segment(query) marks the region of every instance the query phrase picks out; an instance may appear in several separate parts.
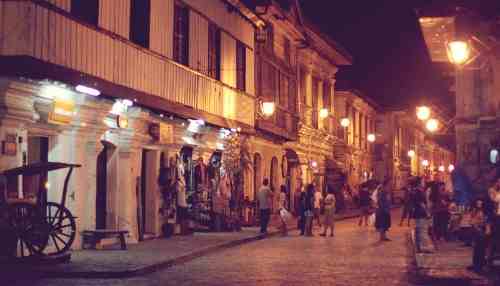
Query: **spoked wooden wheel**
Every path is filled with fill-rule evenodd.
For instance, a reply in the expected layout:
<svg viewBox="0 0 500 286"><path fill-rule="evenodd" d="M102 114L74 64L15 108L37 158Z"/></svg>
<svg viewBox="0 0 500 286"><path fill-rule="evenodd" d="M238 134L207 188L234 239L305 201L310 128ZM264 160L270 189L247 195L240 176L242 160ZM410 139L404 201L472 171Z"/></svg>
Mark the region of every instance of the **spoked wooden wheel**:
<svg viewBox="0 0 500 286"><path fill-rule="evenodd" d="M56 255L61 254L69 250L75 238L76 232L76 226L74 217L67 208L59 204L51 202L47 202L45 206L43 215L48 226L48 247L42 252L46 255Z"/></svg>
<svg viewBox="0 0 500 286"><path fill-rule="evenodd" d="M8 209L9 215L9 223L16 241L15 246L15 256L23 258L39 255L42 255L48 241L48 226L39 211L38 207L29 203L19 202L10 204Z"/></svg>

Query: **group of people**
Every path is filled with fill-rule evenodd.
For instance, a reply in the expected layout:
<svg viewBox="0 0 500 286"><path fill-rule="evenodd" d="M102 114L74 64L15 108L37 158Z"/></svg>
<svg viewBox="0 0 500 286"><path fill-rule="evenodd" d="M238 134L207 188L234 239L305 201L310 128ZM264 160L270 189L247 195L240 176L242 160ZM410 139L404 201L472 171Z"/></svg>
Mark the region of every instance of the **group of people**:
<svg viewBox="0 0 500 286"><path fill-rule="evenodd" d="M328 236L333 237L335 229L335 215L337 212L338 202L332 187L327 187L326 196L312 184L307 184L305 188L301 188L299 198L297 202L298 228L300 231L300 235L309 236L313 236L313 231L314 221L322 230L319 236ZM391 205L388 193L383 187L384 186L373 179L369 184L362 185L360 189L360 199L363 215L360 219L360 226L363 219L367 225L367 216L371 214L375 214L375 226L380 234L380 241L389 241L386 234L391 225L390 209ZM272 210L272 205L274 194L269 185L269 179L264 179L263 184L257 195L260 212L260 217L261 233L266 234L268 225ZM282 187L279 196L279 205L278 212L281 222L281 228L283 236L287 234L287 219L291 216L286 207L286 188Z"/></svg>
<svg viewBox="0 0 500 286"><path fill-rule="evenodd" d="M322 236L326 236L328 229L330 232L330 236L334 236L334 219L336 200L332 189L328 189L328 194L324 198L320 191L315 188L313 184L308 184L305 189L300 194L298 210L299 219L298 222L298 227L301 231L301 235L312 236L313 220L315 218L319 226L321 225L320 217L322 212L324 219L323 223L324 229ZM260 230L261 234L267 234L267 229L271 215L274 196L273 192L269 185L269 181L266 177L257 195L259 208L260 222ZM279 207L277 211L281 222L280 228L283 235L287 235L287 222L291 215L287 207L287 202L286 187L281 186L279 196Z"/></svg>
<svg viewBox="0 0 500 286"><path fill-rule="evenodd" d="M413 177L407 184L403 201L403 212L400 222L402 226L406 220L409 227L411 218L415 220L415 234L417 251L424 252L430 251L422 246L427 236L437 243L443 240L462 240L466 246L474 246L471 270L479 272L495 258L498 252L500 240L500 177L496 180L485 196L476 196L469 205L457 204L452 191L446 189L445 183L437 181L424 182L420 177Z"/></svg>

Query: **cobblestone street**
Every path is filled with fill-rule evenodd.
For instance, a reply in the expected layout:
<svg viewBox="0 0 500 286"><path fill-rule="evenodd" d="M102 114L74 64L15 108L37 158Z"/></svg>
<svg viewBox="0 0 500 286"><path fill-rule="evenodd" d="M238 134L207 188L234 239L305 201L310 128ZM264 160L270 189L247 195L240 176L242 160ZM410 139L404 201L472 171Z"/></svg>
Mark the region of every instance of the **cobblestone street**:
<svg viewBox="0 0 500 286"><path fill-rule="evenodd" d="M193 261L145 276L121 280L117 279L88 280L82 279L57 279L34 281L16 281L15 286L68 285L76 286L85 285L131 285L135 286L150 285L313 285L410 285L412 265L407 245L407 228L393 227L390 232L391 242L377 243L377 234L372 227L358 227L354 219L338 222L335 237L321 237L318 233L313 237L303 237L294 232L288 237L276 237L247 244L197 259ZM393 212L393 222L400 216Z"/></svg>

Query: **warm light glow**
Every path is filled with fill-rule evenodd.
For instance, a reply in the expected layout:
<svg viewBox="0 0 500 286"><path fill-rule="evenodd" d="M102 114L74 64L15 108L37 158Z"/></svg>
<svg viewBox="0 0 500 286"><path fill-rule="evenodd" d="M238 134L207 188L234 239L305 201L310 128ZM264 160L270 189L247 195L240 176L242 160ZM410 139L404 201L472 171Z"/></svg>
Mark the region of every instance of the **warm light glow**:
<svg viewBox="0 0 500 286"><path fill-rule="evenodd" d="M448 57L451 63L459 65L463 64L469 59L470 53L470 47L468 43L464 41L452 41L447 44L447 51Z"/></svg>
<svg viewBox="0 0 500 286"><path fill-rule="evenodd" d="M409 150L407 154L410 158L413 158L415 155L416 154L414 150Z"/></svg>
<svg viewBox="0 0 500 286"><path fill-rule="evenodd" d="M273 102L262 102L261 110L263 115L267 117L271 116L274 114L275 108L275 103Z"/></svg>
<svg viewBox="0 0 500 286"><path fill-rule="evenodd" d="M122 102L126 107L129 107L133 106L133 101L132 101L128 99L123 99Z"/></svg>
<svg viewBox="0 0 500 286"><path fill-rule="evenodd" d="M341 126L345 128L349 126L350 124L350 120L347 118L342 118L340 122Z"/></svg>
<svg viewBox="0 0 500 286"><path fill-rule="evenodd" d="M123 128L128 128L128 120L126 116L118 116L118 122L117 120L118 126L118 127Z"/></svg>
<svg viewBox="0 0 500 286"><path fill-rule="evenodd" d="M47 191L50 187L50 184L47 180L47 182L45 182L44 186Z"/></svg>
<svg viewBox="0 0 500 286"><path fill-rule="evenodd" d="M311 164L312 167L315 168L317 167L317 162L316 161L312 161Z"/></svg>
<svg viewBox="0 0 500 286"><path fill-rule="evenodd" d="M62 87L55 85L45 85L41 90L40 95L45 98L52 99L56 98L60 99L67 100L71 99L71 93L66 89Z"/></svg>
<svg viewBox="0 0 500 286"><path fill-rule="evenodd" d="M368 134L367 139L369 142L375 142L376 138L375 134Z"/></svg>
<svg viewBox="0 0 500 286"><path fill-rule="evenodd" d="M79 92L94 96L98 96L102 93L98 90L87 86L81 85L77 85L75 89Z"/></svg>
<svg viewBox="0 0 500 286"><path fill-rule="evenodd" d="M438 169L440 172L444 172L445 170L445 166L444 165L440 165Z"/></svg>
<svg viewBox="0 0 500 286"><path fill-rule="evenodd" d="M452 164L451 163L448 167L448 171L451 172L455 169L454 165Z"/></svg>
<svg viewBox="0 0 500 286"><path fill-rule="evenodd" d="M421 106L417 107L417 118L420 120L424 121L428 119L429 119L431 112L430 108L426 106Z"/></svg>
<svg viewBox="0 0 500 286"><path fill-rule="evenodd" d="M437 131L439 128L439 121L435 119L429 119L426 123L426 127L428 131L433 132Z"/></svg>
<svg viewBox="0 0 500 286"><path fill-rule="evenodd" d="M322 108L319 113L320 118L323 119L327 118L329 116L329 112L327 108Z"/></svg>
<svg viewBox="0 0 500 286"><path fill-rule="evenodd" d="M422 161L422 165L425 167L429 166L429 161L425 159L423 160Z"/></svg>

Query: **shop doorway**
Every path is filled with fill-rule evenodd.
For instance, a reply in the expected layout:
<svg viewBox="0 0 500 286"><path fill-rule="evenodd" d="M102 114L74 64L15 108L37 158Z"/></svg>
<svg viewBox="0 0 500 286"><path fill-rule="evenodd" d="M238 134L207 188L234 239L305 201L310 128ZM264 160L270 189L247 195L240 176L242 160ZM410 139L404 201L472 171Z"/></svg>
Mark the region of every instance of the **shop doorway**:
<svg viewBox="0 0 500 286"><path fill-rule="evenodd" d="M96 168L96 187L95 210L95 225L96 229L104 229L117 227L118 221L118 206L116 194L118 165L115 145L112 144L106 141L101 141L103 148L97 157Z"/></svg>
<svg viewBox="0 0 500 286"><path fill-rule="evenodd" d="M256 202L257 194L262 182L262 161L261 157L259 153L255 153L254 156L254 166L253 164L254 171L253 169L254 175L254 182L253 195L252 199Z"/></svg>
<svg viewBox="0 0 500 286"><path fill-rule="evenodd" d="M159 207L157 197L157 181L159 166L159 153L160 152L148 149L143 149L142 152L141 171L140 190L138 197L138 218L139 240L151 239L155 237L157 232L157 211Z"/></svg>
<svg viewBox="0 0 500 286"><path fill-rule="evenodd" d="M40 163L44 163L48 162L49 148L49 138L40 136L28 136L28 148L27 152L23 153L23 165L29 164ZM39 175L30 177L23 177L23 190L35 190L42 189L46 191L41 192L40 202L45 203L48 201L48 194L47 189L51 186L48 182L48 172L44 172ZM38 187L32 187L31 184L39 184Z"/></svg>

